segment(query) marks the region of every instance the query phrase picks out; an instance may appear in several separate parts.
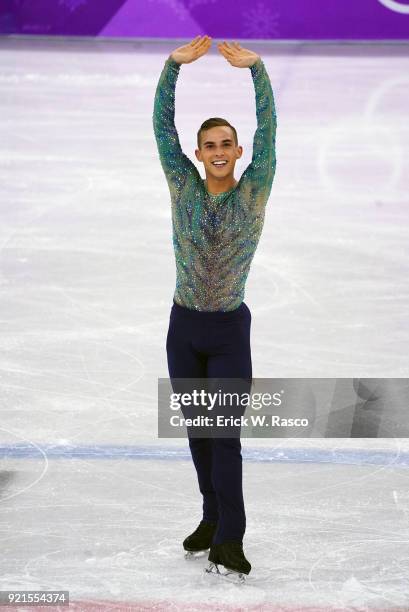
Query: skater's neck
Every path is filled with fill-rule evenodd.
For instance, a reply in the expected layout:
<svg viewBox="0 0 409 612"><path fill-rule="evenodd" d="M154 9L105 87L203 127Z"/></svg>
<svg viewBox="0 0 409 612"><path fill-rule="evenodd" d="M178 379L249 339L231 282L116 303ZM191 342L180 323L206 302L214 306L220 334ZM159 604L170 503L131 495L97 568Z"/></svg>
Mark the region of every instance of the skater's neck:
<svg viewBox="0 0 409 612"><path fill-rule="evenodd" d="M214 178L215 177L207 176L204 182L206 188L209 193L216 195L221 193L225 193L236 186L238 182L233 176L224 178L219 180Z"/></svg>

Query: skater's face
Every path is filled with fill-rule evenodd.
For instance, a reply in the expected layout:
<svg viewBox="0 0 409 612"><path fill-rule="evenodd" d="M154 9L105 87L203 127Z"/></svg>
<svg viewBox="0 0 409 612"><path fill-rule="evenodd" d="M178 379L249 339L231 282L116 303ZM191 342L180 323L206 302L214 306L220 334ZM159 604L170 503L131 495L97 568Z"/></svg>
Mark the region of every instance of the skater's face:
<svg viewBox="0 0 409 612"><path fill-rule="evenodd" d="M225 178L233 174L236 161L241 157L243 150L242 146L236 146L232 129L228 126L216 126L202 132L201 131L200 148L195 150L196 158L203 163L205 168L206 176L211 175L218 178ZM216 165L216 161L225 161L225 164Z"/></svg>

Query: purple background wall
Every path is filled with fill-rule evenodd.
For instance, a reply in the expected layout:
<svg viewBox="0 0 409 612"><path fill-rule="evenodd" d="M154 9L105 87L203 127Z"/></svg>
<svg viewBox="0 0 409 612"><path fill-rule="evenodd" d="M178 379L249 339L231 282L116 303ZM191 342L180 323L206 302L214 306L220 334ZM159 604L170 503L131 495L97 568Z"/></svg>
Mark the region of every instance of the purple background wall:
<svg viewBox="0 0 409 612"><path fill-rule="evenodd" d="M409 0L80 0L0 0L0 34L76 35L118 37L192 38L198 34L208 34L216 38L257 39L409 39Z"/></svg>

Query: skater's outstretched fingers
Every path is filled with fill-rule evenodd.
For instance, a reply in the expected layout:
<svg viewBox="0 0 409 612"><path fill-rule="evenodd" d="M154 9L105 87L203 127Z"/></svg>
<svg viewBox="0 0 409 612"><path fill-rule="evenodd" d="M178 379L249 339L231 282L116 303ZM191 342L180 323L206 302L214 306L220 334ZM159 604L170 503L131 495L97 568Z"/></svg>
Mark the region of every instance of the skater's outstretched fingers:
<svg viewBox="0 0 409 612"><path fill-rule="evenodd" d="M228 44L227 44L225 40L223 43L219 43L218 46L221 52L225 53L229 53L229 55L232 51L232 50Z"/></svg>
<svg viewBox="0 0 409 612"><path fill-rule="evenodd" d="M225 41L224 40L222 44L221 42L219 46L221 52L227 55L234 55L237 50L234 46Z"/></svg>
<svg viewBox="0 0 409 612"><path fill-rule="evenodd" d="M195 48L197 49L205 45L209 42L210 38L210 37L206 35L204 36L199 36L194 39L193 40L190 44Z"/></svg>
<svg viewBox="0 0 409 612"><path fill-rule="evenodd" d="M234 50L232 49L224 42L223 44L219 44L218 47L221 54L229 61L229 60L234 58Z"/></svg>
<svg viewBox="0 0 409 612"><path fill-rule="evenodd" d="M234 44L230 44L225 41L217 46L220 52L227 60L232 65L236 67L249 67L253 65L260 57L254 52L248 49L243 48L236 41Z"/></svg>
<svg viewBox="0 0 409 612"><path fill-rule="evenodd" d="M204 37L204 38L196 43L195 43L194 47L198 55L197 57L200 57L206 53L209 49L211 47L212 41L211 37L207 36Z"/></svg>
<svg viewBox="0 0 409 612"><path fill-rule="evenodd" d="M232 57L232 52L225 46L221 44L219 44L218 47L220 53L229 61Z"/></svg>
<svg viewBox="0 0 409 612"><path fill-rule="evenodd" d="M198 36L189 43L180 47L176 49L171 53L171 57L177 62L181 64L185 63L189 63L199 58L203 55L208 51L210 47L212 42L211 37L207 36Z"/></svg>

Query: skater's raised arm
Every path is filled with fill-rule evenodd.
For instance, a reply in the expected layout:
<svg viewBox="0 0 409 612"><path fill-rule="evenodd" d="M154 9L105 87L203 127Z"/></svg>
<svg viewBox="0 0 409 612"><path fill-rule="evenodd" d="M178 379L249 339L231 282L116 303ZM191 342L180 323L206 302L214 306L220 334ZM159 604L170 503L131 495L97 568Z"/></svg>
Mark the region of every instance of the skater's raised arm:
<svg viewBox="0 0 409 612"><path fill-rule="evenodd" d="M196 167L182 151L174 121L175 115L175 94L176 84L181 64L190 63L200 57L207 52L211 45L211 39L207 36L198 36L188 44L178 48L171 53L167 59L159 79L155 95L153 117L153 127L161 164L163 169L172 195L177 195L181 190L187 178L191 172L198 172Z"/></svg>
<svg viewBox="0 0 409 612"><path fill-rule="evenodd" d="M277 121L274 97L269 77L263 62L258 54L243 48L237 43L229 44L225 42L218 45L219 50L231 65L238 67L246 67L250 68L255 90L257 127L253 140L252 160L244 172L242 178L242 184L249 182L251 186L251 192L257 208L262 207L266 204L270 194L276 167L276 153L275 149Z"/></svg>

